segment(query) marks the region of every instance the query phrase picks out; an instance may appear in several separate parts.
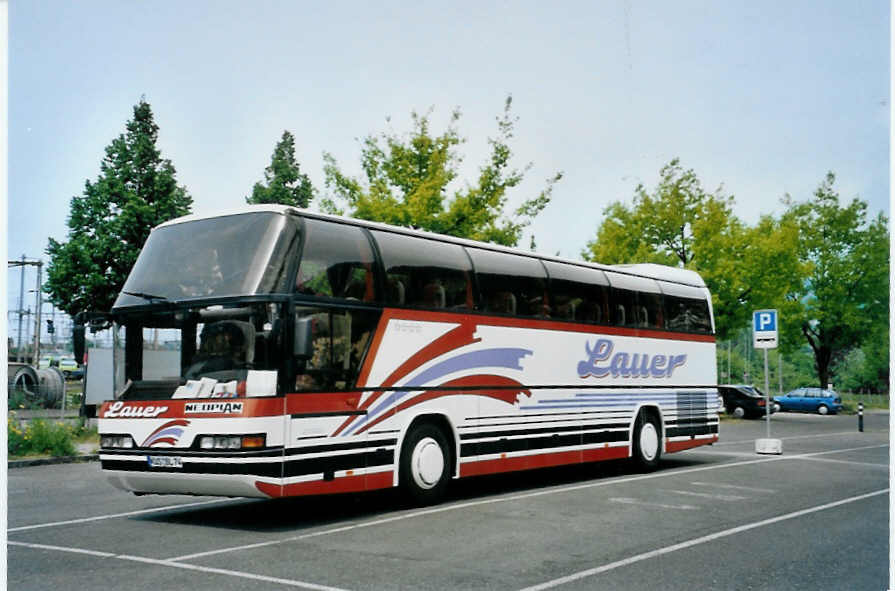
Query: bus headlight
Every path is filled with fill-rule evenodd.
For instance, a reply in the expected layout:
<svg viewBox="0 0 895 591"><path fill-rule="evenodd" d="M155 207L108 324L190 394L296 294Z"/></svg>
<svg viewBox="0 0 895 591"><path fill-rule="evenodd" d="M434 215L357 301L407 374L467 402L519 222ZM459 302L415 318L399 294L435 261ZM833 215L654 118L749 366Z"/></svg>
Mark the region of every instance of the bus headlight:
<svg viewBox="0 0 895 591"><path fill-rule="evenodd" d="M198 445L201 450L227 450L256 449L265 447L266 436L262 435L220 435L210 436L199 436Z"/></svg>
<svg viewBox="0 0 895 591"><path fill-rule="evenodd" d="M109 448L113 449L117 448L122 449L130 449L135 447L133 438L129 435L102 435L101 437L100 444L101 448Z"/></svg>

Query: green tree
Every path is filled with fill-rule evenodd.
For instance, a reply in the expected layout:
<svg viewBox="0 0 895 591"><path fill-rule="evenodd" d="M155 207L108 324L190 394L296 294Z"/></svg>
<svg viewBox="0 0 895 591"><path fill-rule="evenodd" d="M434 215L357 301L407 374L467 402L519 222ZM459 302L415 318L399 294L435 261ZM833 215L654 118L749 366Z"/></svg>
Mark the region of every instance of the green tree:
<svg viewBox="0 0 895 591"><path fill-rule="evenodd" d="M127 122L125 131L108 146L100 166L101 171L95 182L86 181L83 195L72 197L68 221L68 241L60 242L50 238L47 250L50 259L47 272L48 278L44 288L56 306L73 316L85 311L104 312L110 309L152 227L168 220L191 212L192 199L183 186L177 186L174 168L169 159L162 159L157 146L158 130L149 103L142 99L134 106L132 119Z"/></svg>
<svg viewBox="0 0 895 591"><path fill-rule="evenodd" d="M308 176L300 171L300 167L295 157L295 143L293 135L288 131L284 131L280 140L276 145L271 158L271 164L265 168L265 185L259 182L254 185L252 195L246 198L246 202L250 204L280 204L303 208L307 208L314 197L314 188Z"/></svg>
<svg viewBox="0 0 895 591"><path fill-rule="evenodd" d="M651 192L641 184L636 187L632 206L613 201L606 209L595 239L587 244L582 254L585 259L605 264L656 263L686 268L699 272L712 294L717 335L722 339L729 339L749 321L752 310L774 306L798 287L802 272L796 253L797 226L792 223L783 223L765 215L755 228L747 227L731 212L735 201L720 188L712 192L705 191L695 171L683 167L678 159L673 159L661 169L659 182Z"/></svg>
<svg viewBox="0 0 895 591"><path fill-rule="evenodd" d="M636 187L632 206L619 201L611 203L606 209L595 239L587 244L581 255L584 259L607 264L654 263L687 268L700 272L712 292L718 334L726 337L736 325L740 314L736 313L747 290L742 279L728 269L732 254L742 247L744 228L731 211L733 198L723 194L720 188L713 193L706 192L693 169L684 169L678 159L673 159L661 169L659 182L651 192L641 184Z"/></svg>
<svg viewBox="0 0 895 591"><path fill-rule="evenodd" d="M813 350L817 375L821 388L829 383L832 371L848 352L867 342L869 335L882 334L874 328L888 323L889 268L889 237L886 218L882 213L868 221L867 203L856 198L844 205L840 204L839 193L834 189L835 175L830 171L809 201L797 202L787 195L783 200L788 209L783 216L797 225L799 230L798 253L809 268L799 291L789 294L792 322Z"/></svg>
<svg viewBox="0 0 895 591"><path fill-rule="evenodd" d="M505 102L503 114L497 118L497 136L489 139L490 153L488 160L480 166L477 183L454 189L461 159L456 150L464 141L457 130L460 112L454 109L447 130L435 136L430 129L431 110L424 115L412 113L413 130L405 136L390 132L367 136L362 143L361 163L363 178L359 179L343 174L332 154L324 153L326 184L332 193L322 201L323 209L335 213L346 212L355 217L506 245L517 245L524 229L549 203L554 185L563 175L558 172L547 180L546 187L535 196L526 200L510 214L505 211L509 190L519 185L532 165L528 164L520 170L511 166L512 151L509 145L517 119L511 113L512 98L508 97Z"/></svg>

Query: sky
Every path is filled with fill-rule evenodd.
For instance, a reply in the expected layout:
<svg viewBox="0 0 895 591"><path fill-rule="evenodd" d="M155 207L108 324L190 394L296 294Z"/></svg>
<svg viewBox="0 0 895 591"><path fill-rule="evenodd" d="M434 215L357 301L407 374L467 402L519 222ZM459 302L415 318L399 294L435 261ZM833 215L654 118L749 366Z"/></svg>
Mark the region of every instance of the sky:
<svg viewBox="0 0 895 591"><path fill-rule="evenodd" d="M434 133L442 132L454 107L461 109L462 179L474 181L508 94L518 120L511 144L516 168L532 163L525 181L510 194L510 208L537 194L556 171L564 172L550 204L530 227L540 252L576 258L594 236L609 202L630 202L637 184L655 187L661 167L675 157L694 170L708 191L721 187L736 199L735 213L751 224L762 214L780 213L783 194L807 200L829 170L835 172L841 197L867 200L871 213L889 213L890 65L890 9L887 1L624 2L405 2L83 1L78 3L13 0L9 5L8 257L44 258L49 237L64 241L70 200L98 176L105 147L122 132L141 96L150 103L160 129L158 146L194 199L194 213L204 214L241 205L269 163L274 146L285 129L293 133L302 170L325 195L322 154L329 151L347 174L359 175L360 139L389 129L401 134L411 129L411 112L430 112ZM8 310L18 309L19 273L17 269L7 273ZM26 306L34 306L34 276L26 275Z"/></svg>

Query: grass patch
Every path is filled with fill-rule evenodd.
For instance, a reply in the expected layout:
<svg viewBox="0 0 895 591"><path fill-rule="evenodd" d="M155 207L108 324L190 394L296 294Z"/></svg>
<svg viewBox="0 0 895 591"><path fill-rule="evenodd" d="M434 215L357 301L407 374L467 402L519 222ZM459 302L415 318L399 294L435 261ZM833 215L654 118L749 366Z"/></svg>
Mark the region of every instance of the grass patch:
<svg viewBox="0 0 895 591"><path fill-rule="evenodd" d="M889 395L870 395L845 393L840 395L842 401L844 413L855 414L858 412L858 402L863 403L865 411L870 409L883 410L889 410Z"/></svg>

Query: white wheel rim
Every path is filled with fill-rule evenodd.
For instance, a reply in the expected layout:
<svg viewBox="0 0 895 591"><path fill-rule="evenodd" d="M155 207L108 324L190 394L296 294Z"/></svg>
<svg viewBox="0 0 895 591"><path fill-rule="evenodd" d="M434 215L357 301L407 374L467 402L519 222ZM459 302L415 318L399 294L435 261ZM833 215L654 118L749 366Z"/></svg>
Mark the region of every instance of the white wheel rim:
<svg viewBox="0 0 895 591"><path fill-rule="evenodd" d="M734 409L734 416L738 418L742 418L744 416L745 412L741 407L738 407Z"/></svg>
<svg viewBox="0 0 895 591"><path fill-rule="evenodd" d="M818 413L822 415L826 415L828 411L827 407L822 405L818 409Z"/></svg>
<svg viewBox="0 0 895 591"><path fill-rule="evenodd" d="M648 422L642 425L639 438L639 446L641 454L645 460L650 461L654 459L658 453L659 443L659 439L657 431L655 427L652 423Z"/></svg>
<svg viewBox="0 0 895 591"><path fill-rule="evenodd" d="M438 442L429 436L420 440L414 448L411 457L411 470L414 481L419 487L427 490L435 487L441 478L445 465L444 453Z"/></svg>

